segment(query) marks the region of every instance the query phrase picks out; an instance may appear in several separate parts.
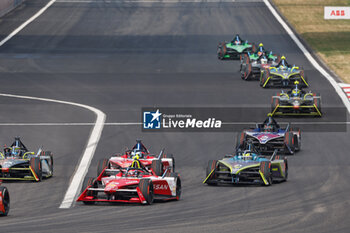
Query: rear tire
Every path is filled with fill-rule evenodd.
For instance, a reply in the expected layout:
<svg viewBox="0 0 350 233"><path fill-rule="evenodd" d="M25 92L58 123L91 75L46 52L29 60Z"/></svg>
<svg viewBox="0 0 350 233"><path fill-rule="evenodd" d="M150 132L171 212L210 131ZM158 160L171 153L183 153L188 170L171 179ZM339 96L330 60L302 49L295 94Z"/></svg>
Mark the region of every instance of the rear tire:
<svg viewBox="0 0 350 233"><path fill-rule="evenodd" d="M292 132L293 132L294 136L295 151L300 151L301 147L301 130L297 127L294 128L294 127L289 130Z"/></svg>
<svg viewBox="0 0 350 233"><path fill-rule="evenodd" d="M172 159L172 172L175 172L175 160L173 154L163 154L162 158L166 158L170 159L168 158Z"/></svg>
<svg viewBox="0 0 350 233"><path fill-rule="evenodd" d="M318 98L315 100L315 104L319 111L321 112L321 102L320 98ZM320 97L320 94L318 93L317 92L316 97Z"/></svg>
<svg viewBox="0 0 350 233"><path fill-rule="evenodd" d="M0 187L0 190L2 202L4 208L4 212L0 212L0 215L5 216L7 216L9 212L10 208L10 198L8 190L6 187Z"/></svg>
<svg viewBox="0 0 350 233"><path fill-rule="evenodd" d="M104 159L100 159L97 166L97 177L101 175L100 174L104 171L103 170L108 167L109 163L109 159L105 159L107 158Z"/></svg>
<svg viewBox="0 0 350 233"><path fill-rule="evenodd" d="M252 43L252 45L251 52L254 53L256 52L256 47L255 43Z"/></svg>
<svg viewBox="0 0 350 233"><path fill-rule="evenodd" d="M48 156L50 157L50 161L47 160L49 167L49 168L51 172L51 176L53 176L54 166L54 164L53 155L51 151L45 151L44 156Z"/></svg>
<svg viewBox="0 0 350 233"><path fill-rule="evenodd" d="M250 78L252 69L252 64L250 63L250 59L248 55L249 54L244 54L243 60L241 73L241 77L242 79L247 81Z"/></svg>
<svg viewBox="0 0 350 233"><path fill-rule="evenodd" d="M147 204L149 205L153 203L154 199L153 186L153 182L149 179L141 179L138 186L140 190L146 201L146 205Z"/></svg>
<svg viewBox="0 0 350 233"><path fill-rule="evenodd" d="M42 181L42 171L41 162L39 157L35 157L30 159L30 166L31 168L34 172L38 179L38 182Z"/></svg>
<svg viewBox="0 0 350 233"><path fill-rule="evenodd" d="M277 98L273 98L272 96L271 105L271 113L274 112L274 111L279 104L279 99ZM279 96L279 93L277 93L276 96Z"/></svg>
<svg viewBox="0 0 350 233"><path fill-rule="evenodd" d="M293 155L295 151L295 149L294 136L292 132L286 132L284 141L285 145L285 149L284 149L286 154L289 154ZM290 151L288 148L289 145Z"/></svg>
<svg viewBox="0 0 350 233"><path fill-rule="evenodd" d="M223 58L222 50L222 46L220 42L217 48L217 55L219 60L222 60Z"/></svg>
<svg viewBox="0 0 350 233"><path fill-rule="evenodd" d="M236 141L236 150L241 149L245 148L244 147L245 141L245 133L243 132L239 132L238 134L237 132Z"/></svg>
<svg viewBox="0 0 350 233"><path fill-rule="evenodd" d="M158 176L162 176L163 174L163 165L161 161L161 160L156 159L152 161L151 168L156 175Z"/></svg>
<svg viewBox="0 0 350 233"><path fill-rule="evenodd" d="M301 87L308 87L308 80L307 76L306 76L304 71L302 67L301 68L300 77L301 75L300 80ZM301 78L302 76L303 78L303 79ZM305 83L304 81L305 79Z"/></svg>
<svg viewBox="0 0 350 233"><path fill-rule="evenodd" d="M97 183L96 183L94 178L90 177L91 178L87 177L84 180L82 187L81 193L84 192L87 187L91 185L93 189L94 188L97 188ZM97 192L95 191L87 191L87 196L93 196L95 199L97 196ZM87 205L91 205L95 204L95 201L83 201L83 203Z"/></svg>
<svg viewBox="0 0 350 233"><path fill-rule="evenodd" d="M264 87L264 85L267 79L270 75L270 73L268 69L265 69L260 78L260 82L259 83L261 87L265 88L269 87L268 86L268 84Z"/></svg>
<svg viewBox="0 0 350 233"><path fill-rule="evenodd" d="M285 176L284 181L287 181L288 177L288 161L286 157L284 158L285 170Z"/></svg>

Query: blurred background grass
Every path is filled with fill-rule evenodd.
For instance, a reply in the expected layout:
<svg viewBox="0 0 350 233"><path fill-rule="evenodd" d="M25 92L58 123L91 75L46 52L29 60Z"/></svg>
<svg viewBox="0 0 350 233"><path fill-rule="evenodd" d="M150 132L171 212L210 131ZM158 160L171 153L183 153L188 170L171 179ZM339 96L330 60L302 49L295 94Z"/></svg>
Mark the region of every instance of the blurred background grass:
<svg viewBox="0 0 350 233"><path fill-rule="evenodd" d="M295 29L316 52L334 72L342 78L344 82L350 83L350 20L324 20L324 6L350 6L350 0L272 0L281 12Z"/></svg>

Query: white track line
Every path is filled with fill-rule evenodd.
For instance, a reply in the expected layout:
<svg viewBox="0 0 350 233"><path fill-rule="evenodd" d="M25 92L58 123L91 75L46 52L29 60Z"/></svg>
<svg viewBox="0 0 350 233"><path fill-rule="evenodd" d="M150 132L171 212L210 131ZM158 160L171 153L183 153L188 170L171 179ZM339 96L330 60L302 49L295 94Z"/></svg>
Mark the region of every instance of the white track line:
<svg viewBox="0 0 350 233"><path fill-rule="evenodd" d="M0 126L93 126L100 123L0 123ZM125 126L142 125L142 123L140 122L119 122L115 123L104 123L101 125L108 126Z"/></svg>
<svg viewBox="0 0 350 233"><path fill-rule="evenodd" d="M27 99L66 104L84 108L93 112L96 114L97 118L86 147L78 167L75 172L61 204L59 208L69 208L72 204L77 193L81 186L82 181L86 174L90 165L92 159L98 143L100 139L104 124L106 116L102 111L93 107L86 105L72 102L56 100L44 98L6 94L1 94L0 92L0 96ZM51 0L41 9L34 15L21 25L12 32L5 38L0 42L0 47L4 45L8 41L22 30L29 24L45 12L50 6L56 2L56 0Z"/></svg>
<svg viewBox="0 0 350 233"><path fill-rule="evenodd" d="M261 2L264 0L117 0L111 1L113 0L107 1L103 0L97 1L99 0L57 0L57 3L102 3L106 4L113 3L226 3L245 2Z"/></svg>
<svg viewBox="0 0 350 233"><path fill-rule="evenodd" d="M82 184L82 181L86 174L90 165L92 159L101 136L102 131L105 123L106 116L103 112L96 108L86 105L72 102L43 98L16 95L8 94L1 94L0 92L0 96L6 97L19 98L33 100L43 101L64 104L80 107L91 111L95 113L97 117L94 126L92 130L84 152L79 164L74 174L70 184L67 190L63 200L59 208L70 208L74 200L76 195Z"/></svg>
<svg viewBox="0 0 350 233"><path fill-rule="evenodd" d="M272 6L268 0L263 0L266 5L271 12L277 20L280 23L287 33L297 45L303 53L305 56L316 69L328 80L335 90L343 102L347 109L350 114L350 103L348 100L348 98L342 90L339 85L331 75L323 68L319 65L319 64L312 56L300 41L291 29L284 21Z"/></svg>
<svg viewBox="0 0 350 233"><path fill-rule="evenodd" d="M17 28L5 38L1 41L0 42L0 46L3 46L4 44L18 33L29 24L32 22L47 10L52 4L56 2L56 0L52 0L34 15L29 19Z"/></svg>
<svg viewBox="0 0 350 233"><path fill-rule="evenodd" d="M0 123L0 126L93 126L99 124L97 123ZM336 122L333 121L329 122L278 122L281 124L287 124L289 123L294 124L315 125L336 124L350 124L350 122L346 121L338 121L340 122L334 121ZM143 124L140 122L110 122L108 123L103 123L104 126L139 126ZM223 125L238 125L245 124L243 125L250 124L254 124L254 125L258 122L222 122Z"/></svg>
<svg viewBox="0 0 350 233"><path fill-rule="evenodd" d="M87 109L93 112L97 115L96 123L92 131L82 158L78 167L74 174L71 182L68 188L62 203L61 202L60 208L69 208L72 204L74 200L75 196L81 185L82 181L86 174L90 164L95 151L103 129L103 124L105 121L105 114L99 110L90 106L85 105L71 102L42 98L15 95L5 94L0 94L0 96L19 98L37 100L52 102L71 105ZM22 30L29 24L45 12L50 6L56 2L56 0L51 0L41 9L34 15L21 25L12 32L5 38L0 42L0 47L4 45L8 41Z"/></svg>

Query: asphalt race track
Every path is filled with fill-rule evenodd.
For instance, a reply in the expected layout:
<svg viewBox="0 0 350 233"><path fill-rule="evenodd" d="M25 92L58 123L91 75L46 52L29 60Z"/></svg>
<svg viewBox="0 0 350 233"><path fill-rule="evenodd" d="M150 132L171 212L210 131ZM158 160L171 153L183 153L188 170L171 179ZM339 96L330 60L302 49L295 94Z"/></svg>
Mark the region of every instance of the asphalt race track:
<svg viewBox="0 0 350 233"><path fill-rule="evenodd" d="M0 48L0 93L42 97L85 104L99 109L107 115L106 123L140 122L141 107L157 106L178 107L210 107L269 106L271 95L277 91L261 89L257 82L244 82L239 75L239 62L220 62L216 56L216 46L219 41L230 40L235 32L252 41L263 42L265 47L286 55L288 62L302 64L306 70L312 90L321 93L323 107L342 107L342 102L328 81L313 68L261 1L164 3L151 1L147 3L99 0L76 1L57 1L43 14ZM5 183L11 194L11 208L9 216L0 219L0 232L226 232L349 232L350 187L349 132L337 132L323 133L307 132L302 135L302 151L294 156L289 156L289 181L267 187L211 187L202 184L205 174L205 168L209 159L217 159L233 151L235 133L142 133L139 125L106 125L87 176L95 176L97 161L133 145L136 139L141 139L155 154L162 148L175 155L177 170L181 175L183 191L181 200L165 203L155 203L151 206L131 205L102 205L88 206L78 202L68 209L59 209L73 173L84 151L92 125L16 125L20 123L94 123L96 115L84 109L68 105L5 97L0 97L0 142L9 144L17 134L29 148L35 150L41 145L55 153L55 176L40 183L27 182ZM13 12L0 20L0 40L44 6L47 0L30 0ZM15 123L11 127L3 123Z"/></svg>

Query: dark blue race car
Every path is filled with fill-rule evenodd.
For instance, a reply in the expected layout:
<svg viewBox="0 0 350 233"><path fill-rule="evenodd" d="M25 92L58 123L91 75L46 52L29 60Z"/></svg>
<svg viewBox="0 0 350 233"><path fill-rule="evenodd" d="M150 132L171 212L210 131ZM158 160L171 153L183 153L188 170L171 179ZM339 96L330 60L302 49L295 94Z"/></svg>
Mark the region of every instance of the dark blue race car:
<svg viewBox="0 0 350 233"><path fill-rule="evenodd" d="M252 142L257 150L264 154L269 154L273 153L276 148L280 151L284 151L285 154L293 154L301 149L301 132L299 128L292 128L289 123L285 128L280 127L280 126L271 116L267 116L269 117L261 124L256 124L256 128L247 129L243 130L240 134L239 132L236 139L236 148L244 148L248 141L252 141Z"/></svg>

